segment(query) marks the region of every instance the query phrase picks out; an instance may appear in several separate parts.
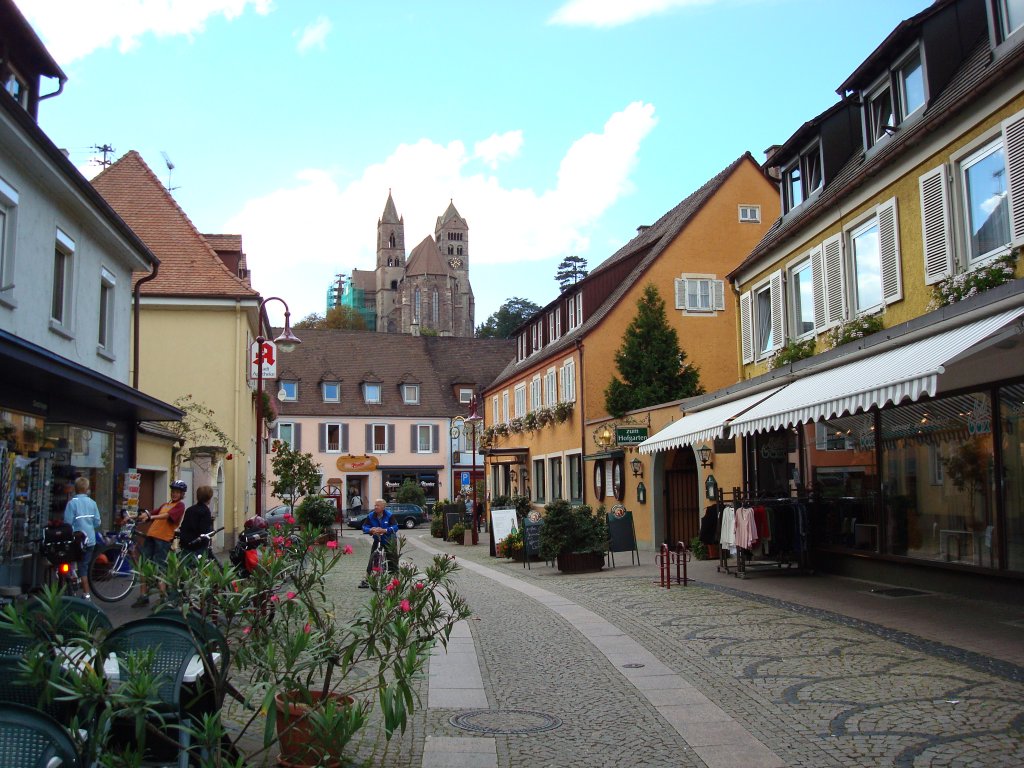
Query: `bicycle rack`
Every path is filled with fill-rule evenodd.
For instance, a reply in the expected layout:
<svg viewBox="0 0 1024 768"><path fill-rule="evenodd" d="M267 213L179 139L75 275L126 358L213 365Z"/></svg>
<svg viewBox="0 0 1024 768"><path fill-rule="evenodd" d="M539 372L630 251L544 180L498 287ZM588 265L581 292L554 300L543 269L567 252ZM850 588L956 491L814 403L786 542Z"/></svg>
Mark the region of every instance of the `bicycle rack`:
<svg viewBox="0 0 1024 768"><path fill-rule="evenodd" d="M671 566L675 564L675 581L677 585L688 586L689 580L687 573L687 564L691 556L688 547L681 541L676 544L675 549L670 549L667 543L662 544L657 557L660 577L659 586L667 589L671 588L672 581Z"/></svg>

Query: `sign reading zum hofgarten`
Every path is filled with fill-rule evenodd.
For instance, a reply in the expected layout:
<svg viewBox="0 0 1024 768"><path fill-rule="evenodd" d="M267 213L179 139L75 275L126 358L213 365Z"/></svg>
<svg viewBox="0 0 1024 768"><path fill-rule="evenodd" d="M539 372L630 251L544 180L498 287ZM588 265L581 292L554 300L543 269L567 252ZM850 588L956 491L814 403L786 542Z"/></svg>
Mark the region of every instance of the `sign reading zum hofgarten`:
<svg viewBox="0 0 1024 768"><path fill-rule="evenodd" d="M644 426L617 427L615 429L615 442L619 445L637 445L648 439L648 427Z"/></svg>

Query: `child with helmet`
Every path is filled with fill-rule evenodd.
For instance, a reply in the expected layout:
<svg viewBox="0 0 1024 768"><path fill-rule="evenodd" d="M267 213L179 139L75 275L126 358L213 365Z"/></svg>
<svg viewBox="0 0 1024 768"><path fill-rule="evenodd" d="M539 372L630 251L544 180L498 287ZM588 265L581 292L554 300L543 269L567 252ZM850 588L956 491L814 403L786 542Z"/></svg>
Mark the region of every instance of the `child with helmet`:
<svg viewBox="0 0 1024 768"><path fill-rule="evenodd" d="M159 567L163 567L170 551L175 532L185 513L183 499L188 485L184 482L179 480L171 483L170 488L171 500L152 513L143 512L139 513L139 523L148 524L142 546L141 553L144 557L156 562ZM150 585L144 579L140 585L140 595L131 607L143 607L148 605L149 601L148 593ZM165 588L162 582L159 586L162 594Z"/></svg>

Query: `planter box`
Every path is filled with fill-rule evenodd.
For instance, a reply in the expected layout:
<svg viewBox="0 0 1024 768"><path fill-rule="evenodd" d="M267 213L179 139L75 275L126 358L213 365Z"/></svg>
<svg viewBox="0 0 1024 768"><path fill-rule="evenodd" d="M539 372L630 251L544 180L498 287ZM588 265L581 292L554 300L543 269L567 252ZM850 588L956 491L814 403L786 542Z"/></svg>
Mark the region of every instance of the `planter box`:
<svg viewBox="0 0 1024 768"><path fill-rule="evenodd" d="M564 552L557 555L557 566L559 571L570 573L592 572L602 570L604 565L605 557L603 553L588 553Z"/></svg>
<svg viewBox="0 0 1024 768"><path fill-rule="evenodd" d="M472 530L468 529L463 532L463 544L468 546L473 544L472 537L473 539L473 534Z"/></svg>

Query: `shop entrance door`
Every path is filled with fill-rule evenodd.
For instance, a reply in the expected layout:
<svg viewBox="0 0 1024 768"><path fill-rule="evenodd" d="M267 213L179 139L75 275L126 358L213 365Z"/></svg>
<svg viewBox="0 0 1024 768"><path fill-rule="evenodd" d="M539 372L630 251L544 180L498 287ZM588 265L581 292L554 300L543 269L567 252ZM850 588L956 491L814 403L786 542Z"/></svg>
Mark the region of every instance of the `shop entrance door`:
<svg viewBox="0 0 1024 768"><path fill-rule="evenodd" d="M671 466L665 473L666 503L666 540L671 546L680 541L688 544L699 533L699 519L700 515L698 477L696 465L692 450L685 448L676 451Z"/></svg>

